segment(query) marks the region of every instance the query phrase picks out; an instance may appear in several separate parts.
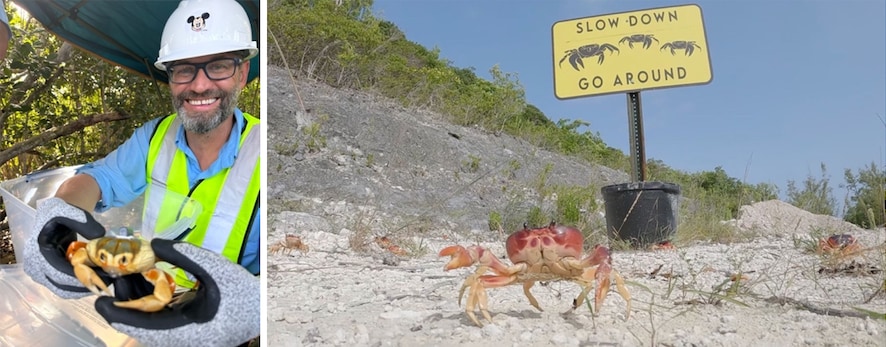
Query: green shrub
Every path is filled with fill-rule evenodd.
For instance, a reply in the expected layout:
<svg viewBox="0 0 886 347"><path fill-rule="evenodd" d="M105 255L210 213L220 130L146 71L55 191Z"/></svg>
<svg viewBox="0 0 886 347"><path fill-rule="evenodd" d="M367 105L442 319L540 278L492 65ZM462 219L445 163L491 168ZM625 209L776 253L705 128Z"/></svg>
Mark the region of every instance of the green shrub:
<svg viewBox="0 0 886 347"><path fill-rule="evenodd" d="M504 230L504 226L502 223L502 217L500 213L496 211L489 212L488 226L490 231L499 231Z"/></svg>

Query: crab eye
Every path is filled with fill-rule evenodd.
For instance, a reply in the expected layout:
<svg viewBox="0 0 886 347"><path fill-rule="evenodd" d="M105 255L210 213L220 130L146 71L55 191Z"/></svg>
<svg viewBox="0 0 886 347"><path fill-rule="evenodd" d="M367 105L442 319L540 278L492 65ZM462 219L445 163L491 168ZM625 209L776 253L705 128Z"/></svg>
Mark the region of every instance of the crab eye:
<svg viewBox="0 0 886 347"><path fill-rule="evenodd" d="M106 260L106 254L102 252L102 253L99 254L99 259L103 262L107 261Z"/></svg>
<svg viewBox="0 0 886 347"><path fill-rule="evenodd" d="M122 255L119 261L120 265L126 265L127 263L127 257L126 255Z"/></svg>

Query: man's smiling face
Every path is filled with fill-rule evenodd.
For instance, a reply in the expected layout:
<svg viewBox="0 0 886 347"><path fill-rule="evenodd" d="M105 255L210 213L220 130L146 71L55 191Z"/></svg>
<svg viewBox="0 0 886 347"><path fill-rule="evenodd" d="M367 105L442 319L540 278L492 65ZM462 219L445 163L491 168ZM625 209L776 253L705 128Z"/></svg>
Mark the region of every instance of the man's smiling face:
<svg viewBox="0 0 886 347"><path fill-rule="evenodd" d="M170 83L173 105L183 122L186 131L202 134L207 133L215 128L233 114L234 109L237 105L239 95L245 85L250 63L246 61L237 68L232 77L222 80L210 80L204 70L198 70L193 81L186 83ZM184 63L199 64L222 58L237 58L236 54L226 53L184 60L176 63Z"/></svg>

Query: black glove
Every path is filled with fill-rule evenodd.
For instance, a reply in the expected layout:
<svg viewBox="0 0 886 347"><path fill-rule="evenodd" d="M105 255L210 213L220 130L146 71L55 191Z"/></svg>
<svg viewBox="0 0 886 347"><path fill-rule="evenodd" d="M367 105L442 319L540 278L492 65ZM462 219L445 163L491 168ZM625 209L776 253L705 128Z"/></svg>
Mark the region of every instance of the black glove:
<svg viewBox="0 0 886 347"><path fill-rule="evenodd" d="M92 293L74 276L73 267L66 257L67 248L70 243L77 240L77 234L81 235L87 239L93 239L105 236L105 228L96 221L90 213L67 203L62 199L53 197L42 202L36 209L34 227L27 239L23 252L23 259L24 271L36 282L46 287L58 296L67 299L84 297ZM110 276L100 269L95 270L105 283L109 283Z"/></svg>
<svg viewBox="0 0 886 347"><path fill-rule="evenodd" d="M161 239L153 239L151 243L155 256L192 274L199 284L193 299L184 303L165 308L159 312L148 313L126 308L120 308L114 305L115 298L103 296L95 301L96 311L118 330L149 346L236 346L260 335L260 280L241 266L231 262L218 254L184 242ZM140 282L133 277L127 280L125 276L114 283L117 301L140 297L147 293Z"/></svg>

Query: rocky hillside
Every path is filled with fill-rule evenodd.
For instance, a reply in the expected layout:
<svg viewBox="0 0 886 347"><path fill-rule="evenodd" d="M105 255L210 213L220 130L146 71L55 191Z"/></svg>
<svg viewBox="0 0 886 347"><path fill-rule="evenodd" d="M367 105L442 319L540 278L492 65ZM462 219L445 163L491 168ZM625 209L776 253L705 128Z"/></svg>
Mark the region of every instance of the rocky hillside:
<svg viewBox="0 0 886 347"><path fill-rule="evenodd" d="M280 237L285 230L276 230L273 222L280 211L297 211L316 218L304 228L335 233L342 229L366 229L376 236L394 234L404 230L411 232L455 231L488 234L490 213L497 210L506 222L525 217L530 204L548 206L551 202L539 196L538 187L563 186L589 187L599 194L599 187L629 181L628 174L544 150L508 135L495 136L480 129L451 125L439 114L422 110L408 110L389 99L355 91L339 90L311 81L293 81L284 69L270 66L268 76L268 187L271 225L270 238ZM299 94L307 111L301 110Z"/></svg>

